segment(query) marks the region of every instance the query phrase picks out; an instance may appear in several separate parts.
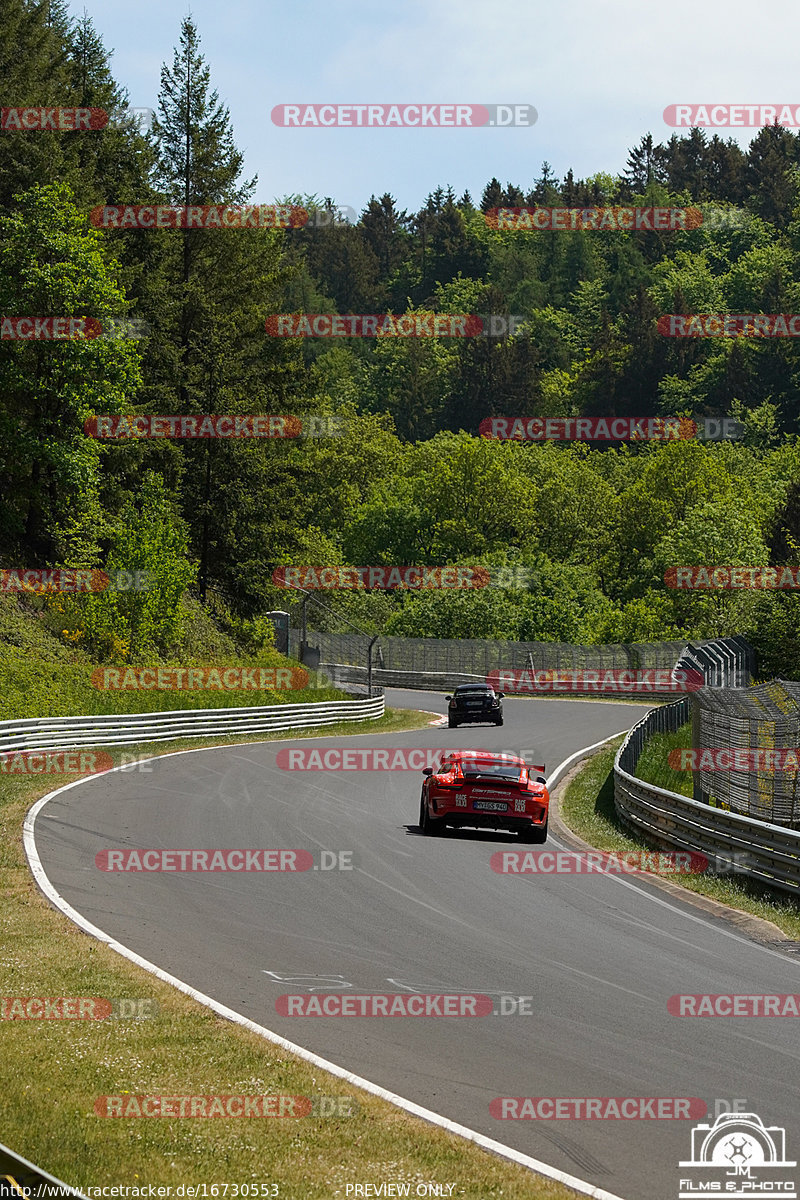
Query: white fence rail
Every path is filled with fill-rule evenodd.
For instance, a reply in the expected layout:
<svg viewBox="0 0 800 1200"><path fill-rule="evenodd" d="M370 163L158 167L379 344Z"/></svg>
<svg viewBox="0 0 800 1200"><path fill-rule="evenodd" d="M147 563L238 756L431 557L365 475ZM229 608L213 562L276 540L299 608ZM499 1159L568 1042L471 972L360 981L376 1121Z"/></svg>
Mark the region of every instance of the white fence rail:
<svg viewBox="0 0 800 1200"><path fill-rule="evenodd" d="M698 852L719 863L769 886L794 895L800 894L800 833L781 826L728 812L645 782L632 774L647 738L658 732L675 731L688 717L688 701L683 699L675 704L653 710L632 728L615 757L614 770L614 790L615 808L623 824L647 841L668 848L680 848Z"/></svg>
<svg viewBox="0 0 800 1200"><path fill-rule="evenodd" d="M339 722L377 719L384 714L384 699L382 695L372 699L250 707L173 711L122 715L74 716L0 721L0 754L20 751L69 750L87 746L125 745L197 737L210 737L305 728L335 724Z"/></svg>

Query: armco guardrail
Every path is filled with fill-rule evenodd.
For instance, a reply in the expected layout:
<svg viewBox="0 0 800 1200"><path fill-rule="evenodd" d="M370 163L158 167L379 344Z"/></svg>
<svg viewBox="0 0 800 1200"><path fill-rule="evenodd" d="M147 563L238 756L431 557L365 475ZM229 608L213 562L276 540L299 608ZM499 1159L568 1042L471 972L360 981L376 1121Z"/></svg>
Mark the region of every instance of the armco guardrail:
<svg viewBox="0 0 800 1200"><path fill-rule="evenodd" d="M447 691L456 687L460 684L474 682L485 682L486 676L476 674L393 670L377 667L372 672L373 684L380 687L403 688L415 690ZM320 662L319 667L320 673L328 678L332 687L343 687L366 684L368 673L366 668L349 664L329 662Z"/></svg>
<svg viewBox="0 0 800 1200"><path fill-rule="evenodd" d="M655 733L674 732L690 718L690 699L684 698L677 702L651 711L629 733L616 755L614 766L614 788L615 808L622 822L633 832L659 847L687 849L735 866L736 871L782 891L800 895L800 832L719 809L637 779L633 773L646 740Z"/></svg>
<svg viewBox="0 0 800 1200"><path fill-rule="evenodd" d="M19 751L66 750L87 746L126 745L184 738L217 736L304 728L341 722L376 719L384 715L384 697L380 695L362 700L291 704L269 706L175 711L122 715L76 716L0 721L0 753Z"/></svg>

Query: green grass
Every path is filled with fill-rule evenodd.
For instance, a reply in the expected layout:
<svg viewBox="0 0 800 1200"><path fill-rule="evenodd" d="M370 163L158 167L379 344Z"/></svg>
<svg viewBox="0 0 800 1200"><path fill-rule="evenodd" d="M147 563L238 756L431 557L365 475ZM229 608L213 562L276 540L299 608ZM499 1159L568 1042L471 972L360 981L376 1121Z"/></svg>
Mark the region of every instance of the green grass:
<svg viewBox="0 0 800 1200"><path fill-rule="evenodd" d="M417 1182L453 1183L452 1196L481 1200L569 1200L575 1193L434 1127L334 1077L216 1015L79 931L44 899L33 882L21 846L22 817L35 799L54 786L54 777L5 776L0 789L0 907L2 926L1 994L5 996L126 997L155 999L159 1010L153 1019L86 1021L0 1021L0 1095L2 1099L2 1142L74 1187L276 1182L282 1200L344 1198L347 1183L409 1182L412 1196ZM96 1097L126 1093L172 1095L273 1094L356 1097L354 1117L285 1119L113 1119L98 1117L93 1108ZM407 710L390 710L378 721L264 735L255 741L272 741L337 734L388 733L429 726L430 716ZM111 749L115 762L134 753L141 757L243 741L230 736L223 739L195 739ZM255 1019L271 1027L267 1003ZM58 785L75 777L60 776Z"/></svg>
<svg viewBox="0 0 800 1200"><path fill-rule="evenodd" d="M691 722L687 722L675 733L656 734L646 742L637 764L636 777L662 788L687 796L691 798L693 794L692 772L676 770L669 765L668 756L672 749L689 749L691 745Z"/></svg>
<svg viewBox="0 0 800 1200"><path fill-rule="evenodd" d="M587 761L568 786L562 801L561 812L565 824L589 844L602 851L622 852L640 849L648 845L642 840L631 837L619 823L614 805L613 764L616 751L624 738L620 737L607 749L600 750ZM774 923L791 940L800 940L800 903L741 876L673 874L669 876L670 881L688 890ZM644 767L652 769L655 779L638 772L640 777L662 786L671 786L662 781L670 769L666 763L666 752L677 745L684 745L682 732L674 735L658 735L659 747L650 752Z"/></svg>
<svg viewBox="0 0 800 1200"><path fill-rule="evenodd" d="M41 598L18 599L10 595L0 595L0 720L8 720L78 715L101 715L197 709L232 708L341 699L348 697L311 672L308 687L297 690L274 688L230 690L206 689L200 690L106 689L93 686L92 678L99 666L81 648L67 645L53 632L53 615L47 611ZM158 667L169 669L204 666L224 671L226 667L296 669L300 666L269 647L249 656L240 653L232 639L219 631L207 615L197 611L197 605L187 605L188 634L180 651L174 650L171 656L128 664L102 664L116 669Z"/></svg>

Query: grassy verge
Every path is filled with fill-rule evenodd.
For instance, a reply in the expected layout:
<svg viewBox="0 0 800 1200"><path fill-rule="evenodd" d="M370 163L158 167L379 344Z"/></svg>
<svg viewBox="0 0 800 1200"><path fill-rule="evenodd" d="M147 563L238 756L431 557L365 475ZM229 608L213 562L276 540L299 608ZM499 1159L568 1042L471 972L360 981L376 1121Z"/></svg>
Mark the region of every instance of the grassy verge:
<svg viewBox="0 0 800 1200"><path fill-rule="evenodd" d="M595 848L606 851L627 851L640 849L647 844L628 835L619 823L614 806L613 779L613 763L616 751L624 739L620 738L590 758L571 781L562 800L561 813L566 825ZM671 881L688 890L774 923L791 939L800 941L800 904L741 876L683 875L669 875ZM680 735L661 735L651 741L665 744L658 747L648 746L649 762L645 762L641 770L651 768L656 777L651 779L640 772L641 777L670 788L665 771L681 779L683 773L671 772L666 763L666 751L682 743L675 740Z"/></svg>
<svg viewBox="0 0 800 1200"><path fill-rule="evenodd" d="M646 742L637 764L636 776L641 779L654 785L689 797L693 796L693 777L691 772L675 770L668 763L669 752L674 749L689 749L691 745L691 723L687 722L675 733L656 734Z"/></svg>
<svg viewBox="0 0 800 1200"><path fill-rule="evenodd" d="M123 663L97 663L81 646L67 643L57 633L58 621L41 598L20 598L0 594L0 721L79 715L97 715L258 706L349 698L316 672L304 672L300 664L281 655L269 645L253 651L222 632L198 603L188 604L185 635L166 655ZM140 681L130 672L147 671L177 672L163 689L132 685ZM182 686L194 681L187 672L194 667L219 672L220 680L205 677L205 686L191 690ZM248 671L239 688L231 685L240 681L224 674L229 669ZM274 671L301 673L276 677ZM119 672L107 677L105 671ZM146 675L141 685L151 681Z"/></svg>
<svg viewBox="0 0 800 1200"><path fill-rule="evenodd" d="M33 883L21 846L23 814L37 797L54 786L54 777L4 776L0 794L0 904L3 949L0 978L2 996L154 998L159 1010L152 1020L0 1020L0 1094L2 1098L2 1142L68 1183L78 1187L173 1185L220 1184L258 1184L278 1185L260 1194L300 1200L345 1196L347 1183L408 1183L413 1196L418 1183L453 1184L452 1197L569 1200L575 1193L481 1150L327 1074L251 1033L225 1021L85 935L46 902ZM287 1119L109 1119L94 1113L97 1096L139 1095L272 1095L356 1097L354 1116ZM406 710L389 710L382 720L263 735L255 741L374 732L389 733L426 726L431 718ZM242 742L241 736L112 748L113 757L159 755L181 749Z"/></svg>

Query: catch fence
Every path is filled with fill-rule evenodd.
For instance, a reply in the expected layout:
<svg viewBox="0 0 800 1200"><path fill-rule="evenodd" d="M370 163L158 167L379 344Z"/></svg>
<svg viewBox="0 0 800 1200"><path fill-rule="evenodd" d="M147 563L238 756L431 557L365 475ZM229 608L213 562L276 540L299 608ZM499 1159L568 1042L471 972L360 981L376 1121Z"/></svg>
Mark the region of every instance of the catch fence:
<svg viewBox="0 0 800 1200"><path fill-rule="evenodd" d="M382 687L404 687L426 690L448 690L462 683L484 681L494 672L510 670L572 672L614 670L701 670L708 686L748 686L754 666L752 650L743 638L733 637L696 642L674 641L583 646L554 642L523 642L475 639L408 638L366 634L316 631L289 630L289 653L310 667L324 671L335 685L371 682ZM597 689L587 685L586 691L596 694ZM580 685L569 690L580 695Z"/></svg>
<svg viewBox="0 0 800 1200"><path fill-rule="evenodd" d="M800 682L776 679L744 690L703 690L692 698L692 747L699 749L725 749L753 751L794 750L800 758ZM796 768L776 769L765 765L756 769L728 769L706 766L694 773L694 799L713 807L791 828L800 828L800 774Z"/></svg>

